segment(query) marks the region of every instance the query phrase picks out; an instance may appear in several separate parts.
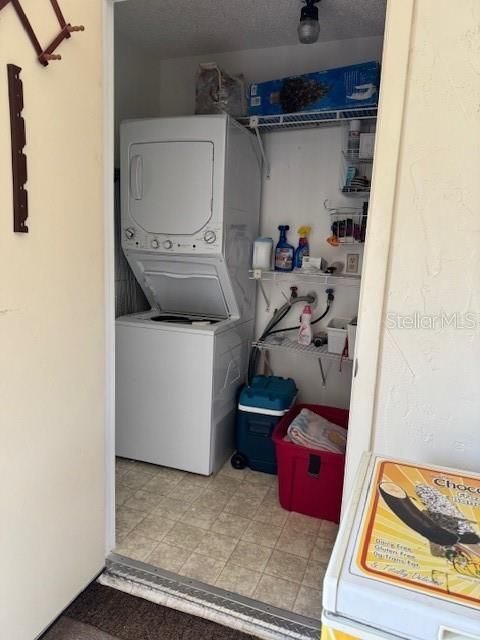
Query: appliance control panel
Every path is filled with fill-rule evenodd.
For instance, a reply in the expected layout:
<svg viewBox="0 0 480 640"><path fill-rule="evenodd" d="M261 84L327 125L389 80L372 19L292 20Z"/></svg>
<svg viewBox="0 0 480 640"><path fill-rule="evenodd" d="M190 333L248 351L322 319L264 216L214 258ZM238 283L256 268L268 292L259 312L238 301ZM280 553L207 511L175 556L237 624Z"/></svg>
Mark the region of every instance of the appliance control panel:
<svg viewBox="0 0 480 640"><path fill-rule="evenodd" d="M196 234L189 236L170 236L162 234L147 233L142 229L133 224L122 228L122 246L127 249L133 249L149 251L153 251L161 253L184 254L205 254L220 253L222 248L222 228L215 226L209 226L203 229Z"/></svg>

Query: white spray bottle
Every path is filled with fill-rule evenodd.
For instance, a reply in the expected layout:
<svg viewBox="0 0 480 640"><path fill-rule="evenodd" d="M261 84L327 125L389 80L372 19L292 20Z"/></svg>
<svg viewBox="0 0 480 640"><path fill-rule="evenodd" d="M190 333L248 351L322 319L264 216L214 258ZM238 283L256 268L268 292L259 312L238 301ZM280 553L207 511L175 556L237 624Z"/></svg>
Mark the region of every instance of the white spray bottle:
<svg viewBox="0 0 480 640"><path fill-rule="evenodd" d="M304 308L302 313L298 335L297 339L299 344L307 346L311 344L312 340L312 330L311 326L312 312L311 306L307 304Z"/></svg>

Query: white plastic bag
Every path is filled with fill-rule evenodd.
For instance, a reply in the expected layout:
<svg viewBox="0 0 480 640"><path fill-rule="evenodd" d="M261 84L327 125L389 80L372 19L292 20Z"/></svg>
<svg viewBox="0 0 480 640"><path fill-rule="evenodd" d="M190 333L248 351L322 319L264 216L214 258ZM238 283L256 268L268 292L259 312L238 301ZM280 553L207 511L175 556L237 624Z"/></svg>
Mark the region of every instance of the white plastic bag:
<svg viewBox="0 0 480 640"><path fill-rule="evenodd" d="M227 113L234 117L240 117L246 115L247 111L247 103L243 76L234 77L221 70L216 63L201 63L198 68L196 82L196 103L195 114L208 114Z"/></svg>

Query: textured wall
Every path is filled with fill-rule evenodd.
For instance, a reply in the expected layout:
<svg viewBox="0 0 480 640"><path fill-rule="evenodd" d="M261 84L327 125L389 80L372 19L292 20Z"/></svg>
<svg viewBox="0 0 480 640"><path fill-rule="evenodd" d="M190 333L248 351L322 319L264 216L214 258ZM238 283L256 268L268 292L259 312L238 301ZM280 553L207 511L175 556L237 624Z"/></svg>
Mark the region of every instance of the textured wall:
<svg viewBox="0 0 480 640"><path fill-rule="evenodd" d="M383 333L375 429L375 448L380 452L405 458L478 470L480 446L479 416L480 412L480 333L478 323L480 315L480 156L479 152L480 130L479 106L480 100L480 3L476 0L463 0L453 3L446 0L417 0L415 6L404 127L388 280L385 326ZM409 322L415 322L415 315L432 328L407 328ZM444 312L457 326L443 326L437 317ZM414 318L395 321L397 314Z"/></svg>
<svg viewBox="0 0 480 640"><path fill-rule="evenodd" d="M2 579L0 587L0 637L10 640L32 640L104 565L104 276L102 34L102 3L97 0L61 0L67 20L85 25L86 31L63 43L60 52L64 59L44 68L36 61L34 51L11 5L0 11L0 252L2 265L0 275L0 546L2 550ZM12 62L23 67L30 213L28 235L13 234L10 140L6 64ZM38 30L41 41L48 44L59 28L49 3L43 0L22 0L22 6Z"/></svg>

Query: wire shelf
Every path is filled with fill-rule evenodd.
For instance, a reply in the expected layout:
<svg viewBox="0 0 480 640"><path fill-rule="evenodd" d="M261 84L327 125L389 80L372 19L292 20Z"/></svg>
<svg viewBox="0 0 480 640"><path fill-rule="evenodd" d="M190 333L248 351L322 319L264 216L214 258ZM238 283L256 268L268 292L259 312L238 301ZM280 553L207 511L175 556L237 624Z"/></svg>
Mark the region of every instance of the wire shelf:
<svg viewBox="0 0 480 640"><path fill-rule="evenodd" d="M341 124L354 119L358 120L375 119L377 116L377 107L367 107L344 110L320 111L313 111L274 115L258 116L254 116L239 118L240 122L249 128L263 132L289 129L308 128L314 128L327 125Z"/></svg>
<svg viewBox="0 0 480 640"><path fill-rule="evenodd" d="M293 351L317 358L330 359L339 363L342 357L338 354L329 353L327 345L316 347L313 344L306 346L293 341L288 338L276 338L272 336L263 341L256 341L251 344L261 350L266 350ZM351 363L352 361L344 358L342 362L347 363Z"/></svg>
<svg viewBox="0 0 480 640"><path fill-rule="evenodd" d="M362 212L343 211L338 210L330 213L332 237L337 245L352 245L363 244L365 241L368 215Z"/></svg>
<svg viewBox="0 0 480 640"><path fill-rule="evenodd" d="M353 275L332 275L319 272L318 273L299 270L295 270L290 272L270 271L266 271L258 269L253 269L249 271L249 278L257 280L278 281L290 281L299 279L303 282L308 282L309 284L326 285L333 285L359 287L361 282L361 277Z"/></svg>
<svg viewBox="0 0 480 640"><path fill-rule="evenodd" d="M354 151L342 150L342 153L345 159L351 164L373 164L373 157L364 158L359 156L359 153Z"/></svg>

